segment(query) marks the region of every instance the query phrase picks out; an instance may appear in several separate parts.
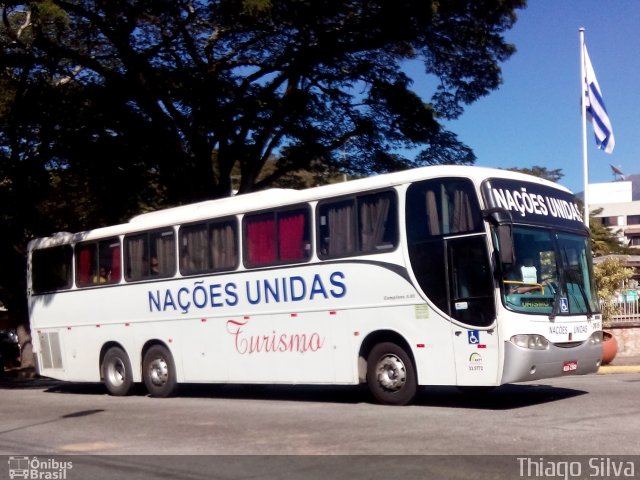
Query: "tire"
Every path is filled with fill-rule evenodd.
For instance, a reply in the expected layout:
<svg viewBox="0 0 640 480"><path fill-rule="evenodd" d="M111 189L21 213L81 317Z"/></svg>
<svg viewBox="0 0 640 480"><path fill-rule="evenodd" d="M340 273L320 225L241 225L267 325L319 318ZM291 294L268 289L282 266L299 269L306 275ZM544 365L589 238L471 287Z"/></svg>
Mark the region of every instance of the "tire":
<svg viewBox="0 0 640 480"><path fill-rule="evenodd" d="M174 395L177 389L177 384L175 363L169 350L165 347L161 345L154 345L145 353L143 361L143 379L150 396L165 398Z"/></svg>
<svg viewBox="0 0 640 480"><path fill-rule="evenodd" d="M119 347L111 347L106 353L103 359L101 367L101 372L103 383L111 395L116 396L125 396L130 393L134 384L133 379L133 373L130 360L125 351Z"/></svg>
<svg viewBox="0 0 640 480"><path fill-rule="evenodd" d="M393 343L386 342L375 345L368 356L367 367L367 383L370 391L379 403L387 405L406 405L414 399L417 391L417 383L414 365L410 357L403 348Z"/></svg>

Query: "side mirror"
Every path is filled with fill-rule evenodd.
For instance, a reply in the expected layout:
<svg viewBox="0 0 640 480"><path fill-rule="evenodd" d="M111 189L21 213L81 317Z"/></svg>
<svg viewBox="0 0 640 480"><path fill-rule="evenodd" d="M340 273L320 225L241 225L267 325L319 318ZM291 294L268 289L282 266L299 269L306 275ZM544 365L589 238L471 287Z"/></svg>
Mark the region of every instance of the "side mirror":
<svg viewBox="0 0 640 480"><path fill-rule="evenodd" d="M513 244L512 227L513 220L510 212L501 208L494 208L483 211L483 216L491 222L495 227L496 232L499 245L499 256L500 260L503 265L512 265L515 261L515 257Z"/></svg>
<svg viewBox="0 0 640 480"><path fill-rule="evenodd" d="M499 244L499 253L500 261L505 265L510 265L515 262L515 258L513 244L512 229L510 224L497 225L496 231Z"/></svg>

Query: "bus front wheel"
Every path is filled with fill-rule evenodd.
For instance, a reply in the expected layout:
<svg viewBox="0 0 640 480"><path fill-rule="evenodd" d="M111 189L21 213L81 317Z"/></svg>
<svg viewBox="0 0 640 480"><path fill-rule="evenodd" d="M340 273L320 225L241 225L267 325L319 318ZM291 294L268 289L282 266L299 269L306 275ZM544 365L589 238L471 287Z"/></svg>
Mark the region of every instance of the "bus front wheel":
<svg viewBox="0 0 640 480"><path fill-rule="evenodd" d="M103 382L109 393L115 396L125 396L129 394L134 384L131 365L129 358L125 351L119 347L111 347L106 353L102 362L101 370Z"/></svg>
<svg viewBox="0 0 640 480"><path fill-rule="evenodd" d="M417 391L417 383L415 369L409 356L403 348L393 343L386 342L375 345L368 356L367 367L367 382L369 389L378 402L388 405L406 405L412 401Z"/></svg>
<svg viewBox="0 0 640 480"><path fill-rule="evenodd" d="M150 396L155 397L167 397L171 396L175 393L177 386L175 363L169 350L165 347L161 345L154 345L145 353L143 361L143 379Z"/></svg>

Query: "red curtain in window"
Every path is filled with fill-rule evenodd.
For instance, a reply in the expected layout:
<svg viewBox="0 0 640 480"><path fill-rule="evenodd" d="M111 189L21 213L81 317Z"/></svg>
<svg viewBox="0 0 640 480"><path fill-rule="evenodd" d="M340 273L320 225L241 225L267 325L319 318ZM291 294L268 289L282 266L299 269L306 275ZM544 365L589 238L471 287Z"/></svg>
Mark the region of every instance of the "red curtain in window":
<svg viewBox="0 0 640 480"><path fill-rule="evenodd" d="M255 219L247 221L247 253L250 265L263 265L275 262L276 258L275 237L275 220L271 217L269 218Z"/></svg>
<svg viewBox="0 0 640 480"><path fill-rule="evenodd" d="M88 285L91 281L92 269L93 265L92 258L92 248L88 247L79 249L78 259L78 263L77 272L78 276L77 283L80 285Z"/></svg>
<svg viewBox="0 0 640 480"><path fill-rule="evenodd" d="M119 282L121 277L121 263L120 246L111 249L111 276L109 281L114 282Z"/></svg>
<svg viewBox="0 0 640 480"><path fill-rule="evenodd" d="M305 258L304 244L305 222L305 217L303 213L289 214L281 215L278 222L279 232L279 258L283 261L290 261L301 260Z"/></svg>

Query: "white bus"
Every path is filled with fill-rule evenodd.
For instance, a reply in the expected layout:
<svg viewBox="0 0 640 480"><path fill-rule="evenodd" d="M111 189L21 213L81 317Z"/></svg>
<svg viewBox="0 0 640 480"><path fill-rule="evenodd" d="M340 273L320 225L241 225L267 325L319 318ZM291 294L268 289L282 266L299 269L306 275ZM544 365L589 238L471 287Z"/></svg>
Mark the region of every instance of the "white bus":
<svg viewBox="0 0 640 480"><path fill-rule="evenodd" d="M134 383L143 382L152 397L172 396L180 383L367 384L377 401L387 404L407 404L423 384L487 387L557 376L597 372L601 361L602 322L594 286L589 237L573 195L563 187L541 179L507 171L474 167L433 166L303 190L276 189L141 214L124 224L77 233L60 233L28 243L28 291L31 327L40 374L67 381L103 382L112 395L126 395Z"/></svg>

